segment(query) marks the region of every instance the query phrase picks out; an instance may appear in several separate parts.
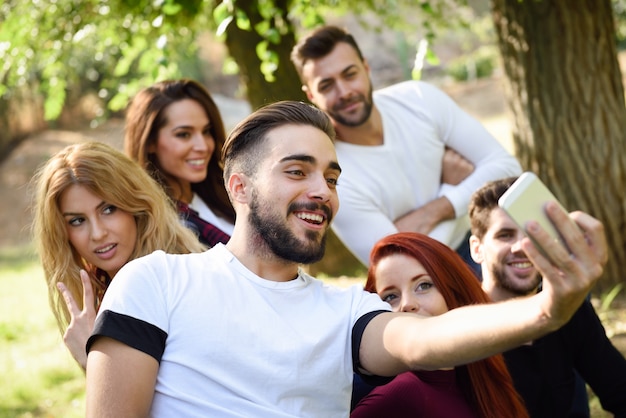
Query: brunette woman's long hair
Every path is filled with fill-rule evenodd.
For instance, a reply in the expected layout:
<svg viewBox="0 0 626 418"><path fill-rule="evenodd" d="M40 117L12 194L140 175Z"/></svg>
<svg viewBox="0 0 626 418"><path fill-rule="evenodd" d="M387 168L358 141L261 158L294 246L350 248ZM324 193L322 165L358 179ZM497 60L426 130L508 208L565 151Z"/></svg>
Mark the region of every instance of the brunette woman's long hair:
<svg viewBox="0 0 626 418"><path fill-rule="evenodd" d="M458 254L447 246L423 234L403 232L390 235L379 240L372 249L370 257L370 265L365 290L376 293L376 270L379 262L384 258L392 255L401 254L415 259L422 265L432 279L435 286L442 295L449 309L454 309L465 305L487 303L491 302L482 289L474 273ZM455 367L458 381L462 391L479 416L484 418L517 417L529 417L523 401L515 389L503 357L499 354L462 366Z"/></svg>
<svg viewBox="0 0 626 418"><path fill-rule="evenodd" d="M191 184L191 188L207 205L215 213L234 223L235 213L227 193L223 179L223 168L220 158L226 136L223 121L217 105L206 88L198 82L190 79L167 80L156 83L139 91L128 104L126 111L126 118L124 148L126 154L139 163L166 191L171 198L177 200L177 196L171 196L171 191L167 184L165 172L161 167L155 155L148 152L149 147L157 143L159 130L167 124L165 109L172 104L185 99L195 100L204 110L210 122L210 132L215 142L215 148L208 165L206 178L200 182Z"/></svg>

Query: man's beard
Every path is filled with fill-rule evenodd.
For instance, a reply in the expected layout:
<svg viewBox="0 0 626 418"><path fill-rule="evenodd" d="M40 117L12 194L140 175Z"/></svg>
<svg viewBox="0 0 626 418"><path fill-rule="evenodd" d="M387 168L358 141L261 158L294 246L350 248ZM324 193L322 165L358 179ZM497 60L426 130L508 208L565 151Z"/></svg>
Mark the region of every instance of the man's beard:
<svg viewBox="0 0 626 418"><path fill-rule="evenodd" d="M373 107L372 85L370 81L369 90L367 97L360 94L348 101L342 101L327 111L328 115L338 124L351 127L357 127L365 123L370 117ZM350 119L341 115L341 110L346 104L350 104L355 102L362 102L364 106L362 114L359 119Z"/></svg>
<svg viewBox="0 0 626 418"><path fill-rule="evenodd" d="M274 255L284 260L302 264L310 264L318 261L322 259L325 253L325 249L327 232L324 232L319 242L319 232L313 231L306 231L305 235L306 241L299 240L288 228L285 221L276 213L271 213L266 205L262 208L256 196L254 196L250 204L249 222L258 234L267 245ZM288 209L287 213L291 213L295 210L305 209L310 210L316 210L320 209L319 205L313 203L311 204L291 204ZM330 223L332 215L330 209L323 205L321 209L325 211L328 223Z"/></svg>
<svg viewBox="0 0 626 418"><path fill-rule="evenodd" d="M518 296L526 296L536 291L541 281L541 276L537 272L533 277L526 280L510 280L502 266L494 264L490 267L491 273L498 287Z"/></svg>

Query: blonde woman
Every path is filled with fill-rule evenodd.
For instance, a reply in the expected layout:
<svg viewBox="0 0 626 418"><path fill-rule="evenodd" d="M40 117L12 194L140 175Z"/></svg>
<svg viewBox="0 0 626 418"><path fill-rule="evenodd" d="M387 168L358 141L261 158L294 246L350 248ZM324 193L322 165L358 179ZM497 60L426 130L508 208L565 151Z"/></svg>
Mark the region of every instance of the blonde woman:
<svg viewBox="0 0 626 418"><path fill-rule="evenodd" d="M105 291L119 269L130 260L160 249L170 253L198 252L205 249L193 233L181 224L174 207L160 186L137 164L121 152L101 142L87 142L66 147L53 156L38 171L33 179L35 190L34 236L47 283L51 307L69 350L81 367L86 368L85 344L93 328L96 313Z"/></svg>

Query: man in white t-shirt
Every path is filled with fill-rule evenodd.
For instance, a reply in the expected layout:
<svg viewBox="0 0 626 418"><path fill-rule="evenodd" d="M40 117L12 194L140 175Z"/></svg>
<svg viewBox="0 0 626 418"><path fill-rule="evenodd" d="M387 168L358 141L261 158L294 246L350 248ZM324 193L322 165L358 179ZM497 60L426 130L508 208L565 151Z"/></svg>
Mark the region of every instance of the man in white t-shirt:
<svg viewBox="0 0 626 418"><path fill-rule="evenodd" d="M435 369L461 364L489 356L554 330L570 318L598 277L607 247L600 223L591 217L582 218L580 228L565 229L567 215L552 208L555 224L568 241L577 241L572 257L535 224L532 234L556 262L552 266L527 240L521 244L545 276L549 290L524 300L455 309L443 315L427 319L408 313L391 313L388 305L358 286L339 290L307 275L298 266L319 260L324 253L326 235L339 205L336 186L341 170L333 147L334 131L328 116L314 107L300 102L279 102L257 110L233 130L224 147L225 183L237 215L234 232L228 243L198 254L169 255L160 251L127 263L117 274L104 298L87 349L87 417L153 416L158 417L348 417L353 372L369 377L392 376L410 369Z"/></svg>
<svg viewBox="0 0 626 418"><path fill-rule="evenodd" d="M478 272L478 265L471 259L467 242L469 231L467 208L471 193L487 181L520 174L521 166L481 124L456 105L451 98L434 86L425 82L405 81L373 92L369 66L352 35L337 26L324 26L305 37L294 47L291 58L300 75L304 91L311 102L330 116L337 133L336 150L343 172L338 191L342 206L333 224L333 230L350 251L367 266L370 252L375 242L387 235L398 232L417 232L427 234L453 248ZM472 165L474 170L459 177L456 166L447 169L444 160L445 152L454 152Z"/></svg>

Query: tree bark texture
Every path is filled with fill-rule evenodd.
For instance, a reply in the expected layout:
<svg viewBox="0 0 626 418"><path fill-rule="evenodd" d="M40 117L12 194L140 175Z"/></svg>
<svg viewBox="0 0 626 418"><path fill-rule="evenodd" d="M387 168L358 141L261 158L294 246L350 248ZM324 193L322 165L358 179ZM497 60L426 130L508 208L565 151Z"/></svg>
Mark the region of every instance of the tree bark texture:
<svg viewBox="0 0 626 418"><path fill-rule="evenodd" d="M624 268L626 260L626 111L622 78L617 57L614 22L610 0L492 0L492 11L507 80L506 87L509 105L514 118L513 139L515 153L525 170L534 171L550 188L568 210L582 210L601 220L605 225L610 253L603 280L598 283L597 291L607 291L616 284L624 281Z"/></svg>

